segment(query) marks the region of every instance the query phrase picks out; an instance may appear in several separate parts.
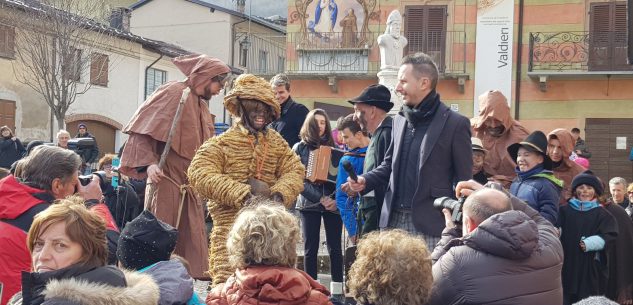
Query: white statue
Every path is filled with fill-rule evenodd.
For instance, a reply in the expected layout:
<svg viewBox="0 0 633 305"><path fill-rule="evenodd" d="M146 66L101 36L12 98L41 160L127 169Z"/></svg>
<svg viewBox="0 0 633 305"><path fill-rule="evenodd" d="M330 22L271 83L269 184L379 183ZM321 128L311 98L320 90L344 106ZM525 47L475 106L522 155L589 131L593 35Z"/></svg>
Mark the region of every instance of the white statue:
<svg viewBox="0 0 633 305"><path fill-rule="evenodd" d="M387 21L387 26L384 34L380 35L377 40L380 49L381 61L381 70L398 70L400 66L400 63L403 57L403 52L408 42L406 38L400 34L402 23L402 17L398 10L393 10L389 15Z"/></svg>

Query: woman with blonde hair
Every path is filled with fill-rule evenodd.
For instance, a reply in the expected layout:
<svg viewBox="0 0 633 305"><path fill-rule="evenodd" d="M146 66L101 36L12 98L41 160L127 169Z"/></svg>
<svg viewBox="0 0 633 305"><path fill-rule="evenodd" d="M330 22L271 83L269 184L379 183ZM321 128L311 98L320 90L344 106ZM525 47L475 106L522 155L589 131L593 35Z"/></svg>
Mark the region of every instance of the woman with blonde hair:
<svg viewBox="0 0 633 305"><path fill-rule="evenodd" d="M296 248L300 238L299 228L296 218L282 206L269 200L244 208L237 218L229 234L227 242L227 249L229 254L229 262L237 271L223 284L217 285L207 297L206 304L211 305L219 305L234 304L236 299L241 304L332 304L328 299L329 293L326 288L304 272L295 268L297 257Z"/></svg>
<svg viewBox="0 0 633 305"><path fill-rule="evenodd" d="M32 272L23 274L22 281L22 290L9 301L8 305L50 305L91 304L134 305L157 304L159 296L159 288L150 276L134 273L125 273L113 266L106 266L108 251L106 244L106 225L100 216L84 207L81 197L69 197L58 202L36 216L28 233L27 246L32 258Z"/></svg>
<svg viewBox="0 0 633 305"><path fill-rule="evenodd" d="M357 249L357 257L350 270L348 284L349 291L358 303L364 305L424 305L430 297L433 279L431 258L425 242L401 230L391 230L387 231L373 231L360 240Z"/></svg>

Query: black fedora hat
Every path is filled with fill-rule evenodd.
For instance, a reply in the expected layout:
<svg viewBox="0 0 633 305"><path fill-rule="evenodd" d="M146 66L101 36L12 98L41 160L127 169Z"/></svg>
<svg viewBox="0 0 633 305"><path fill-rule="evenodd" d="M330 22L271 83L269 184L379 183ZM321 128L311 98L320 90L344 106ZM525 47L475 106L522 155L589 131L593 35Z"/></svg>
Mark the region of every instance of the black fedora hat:
<svg viewBox="0 0 633 305"><path fill-rule="evenodd" d="M377 84L366 87L360 95L347 102L352 103L350 104L362 103L378 107L386 112L388 112L392 109L394 105L391 101L391 94L388 88L383 85Z"/></svg>
<svg viewBox="0 0 633 305"><path fill-rule="evenodd" d="M544 133L540 131L534 131L524 140L518 143L513 144L508 147L507 150L512 159L516 163L517 156L519 148L522 147L528 150L533 152L540 153L544 158L544 169L551 170L553 166L551 158L547 154L547 148L548 142L546 137Z"/></svg>

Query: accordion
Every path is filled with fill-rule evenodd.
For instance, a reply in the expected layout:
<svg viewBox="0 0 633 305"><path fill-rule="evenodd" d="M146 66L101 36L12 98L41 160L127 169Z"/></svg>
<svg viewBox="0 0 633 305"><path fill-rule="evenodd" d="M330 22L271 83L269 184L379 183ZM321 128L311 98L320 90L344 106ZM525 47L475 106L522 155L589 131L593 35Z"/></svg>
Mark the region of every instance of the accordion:
<svg viewBox="0 0 633 305"><path fill-rule="evenodd" d="M306 179L314 183L323 183L327 182L336 183L338 171L338 167L340 160L345 155L345 151L327 146L320 146L319 148L310 152L307 166L306 167Z"/></svg>

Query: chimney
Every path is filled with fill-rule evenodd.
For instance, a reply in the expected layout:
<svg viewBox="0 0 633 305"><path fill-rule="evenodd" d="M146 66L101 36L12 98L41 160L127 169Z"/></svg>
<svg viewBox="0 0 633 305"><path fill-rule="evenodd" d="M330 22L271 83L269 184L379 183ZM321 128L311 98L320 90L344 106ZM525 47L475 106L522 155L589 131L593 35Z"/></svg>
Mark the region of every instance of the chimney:
<svg viewBox="0 0 633 305"><path fill-rule="evenodd" d="M127 32L130 30L130 25L131 9L124 7L116 7L111 11L110 22L110 26L117 29Z"/></svg>
<svg viewBox="0 0 633 305"><path fill-rule="evenodd" d="M246 0L235 0L236 4L236 10L241 13L244 14L245 12Z"/></svg>

